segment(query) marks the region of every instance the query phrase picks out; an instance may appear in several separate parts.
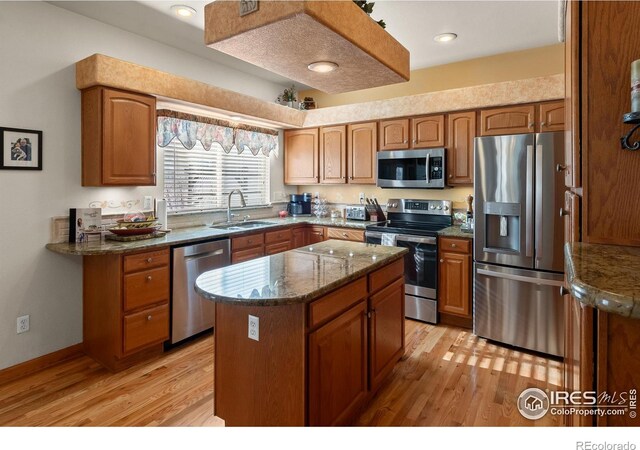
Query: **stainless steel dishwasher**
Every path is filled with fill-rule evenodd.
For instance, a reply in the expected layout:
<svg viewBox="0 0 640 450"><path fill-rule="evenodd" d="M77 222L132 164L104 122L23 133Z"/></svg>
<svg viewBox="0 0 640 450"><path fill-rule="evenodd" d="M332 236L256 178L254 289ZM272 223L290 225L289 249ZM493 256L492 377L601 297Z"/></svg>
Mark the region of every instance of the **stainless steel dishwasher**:
<svg viewBox="0 0 640 450"><path fill-rule="evenodd" d="M173 248L172 255L173 259L172 290L172 322L171 343L174 344L205 330L212 328L214 324L215 314L214 303L204 299L196 293L194 287L196 278L204 272L229 265L231 260L230 255L230 239L225 239L205 243Z"/></svg>

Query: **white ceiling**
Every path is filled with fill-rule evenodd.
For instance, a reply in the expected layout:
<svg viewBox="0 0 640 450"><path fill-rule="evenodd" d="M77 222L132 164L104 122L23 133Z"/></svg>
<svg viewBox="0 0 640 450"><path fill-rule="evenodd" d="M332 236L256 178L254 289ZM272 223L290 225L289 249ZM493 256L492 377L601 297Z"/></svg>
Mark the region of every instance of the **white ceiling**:
<svg viewBox="0 0 640 450"><path fill-rule="evenodd" d="M372 18L385 20L388 32L411 52L411 70L474 58L558 43L558 1L436 1L376 0ZM204 17L204 6L211 1L51 1L55 5L112 25L274 82L287 84L290 80L206 47L203 41ZM174 4L184 4L193 7L198 13L196 17L185 20L177 17L169 8ZM441 45L432 40L434 35L446 32L458 33L458 39Z"/></svg>

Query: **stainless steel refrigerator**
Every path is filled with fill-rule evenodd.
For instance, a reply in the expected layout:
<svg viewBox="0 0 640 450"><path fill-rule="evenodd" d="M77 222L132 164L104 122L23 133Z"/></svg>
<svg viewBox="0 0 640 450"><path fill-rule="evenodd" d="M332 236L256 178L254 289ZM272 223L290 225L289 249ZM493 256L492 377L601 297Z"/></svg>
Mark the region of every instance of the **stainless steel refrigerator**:
<svg viewBox="0 0 640 450"><path fill-rule="evenodd" d="M561 166L564 162L564 138L561 132L475 138L475 173L474 300L474 331L477 335L515 346L557 356L563 356L564 335L563 304L560 288L563 282L563 223L560 212L564 202L564 176Z"/></svg>

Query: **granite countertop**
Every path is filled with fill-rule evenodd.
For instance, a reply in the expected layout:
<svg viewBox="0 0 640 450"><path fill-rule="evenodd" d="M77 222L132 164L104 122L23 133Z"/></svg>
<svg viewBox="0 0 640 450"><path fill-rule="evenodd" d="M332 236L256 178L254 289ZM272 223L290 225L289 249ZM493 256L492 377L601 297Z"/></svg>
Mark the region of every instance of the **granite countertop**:
<svg viewBox="0 0 640 450"><path fill-rule="evenodd" d="M604 311L640 320L640 248L619 246L579 243L568 243L565 247L565 270L572 295L582 303Z"/></svg>
<svg viewBox="0 0 640 450"><path fill-rule="evenodd" d="M296 218L288 217L283 219L279 218L256 219L255 221L270 223L266 225L246 230L228 230L212 228L208 226L204 226L176 229L161 237L136 241L125 242L108 240L98 240L81 243L48 243L45 248L56 253L87 256L92 255L117 254L145 250L189 243L210 239L215 239L229 237L236 237L240 235L268 231L278 227L308 224L312 225L331 226L364 230L368 226L374 222L339 219L308 217L302 217Z"/></svg>
<svg viewBox="0 0 640 450"><path fill-rule="evenodd" d="M405 248L385 246L348 241L331 240L277 254L256 259L203 273L196 280L196 291L209 300L225 303L256 306L274 306L309 302L349 282L357 279L402 257L409 251Z"/></svg>
<svg viewBox="0 0 640 450"><path fill-rule="evenodd" d="M460 238L473 239L474 234L463 231L459 225L455 225L438 231L438 236Z"/></svg>

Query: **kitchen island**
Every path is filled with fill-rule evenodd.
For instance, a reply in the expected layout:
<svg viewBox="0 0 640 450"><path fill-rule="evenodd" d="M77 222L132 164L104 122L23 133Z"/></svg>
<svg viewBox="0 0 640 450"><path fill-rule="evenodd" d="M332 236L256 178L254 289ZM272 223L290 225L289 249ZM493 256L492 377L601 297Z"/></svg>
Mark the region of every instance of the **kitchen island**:
<svg viewBox="0 0 640 450"><path fill-rule="evenodd" d="M196 280L196 290L204 297L216 303L215 342L215 413L230 426L266 426L347 425L373 395L404 352L404 255L407 249L344 241L331 240L204 273Z"/></svg>

